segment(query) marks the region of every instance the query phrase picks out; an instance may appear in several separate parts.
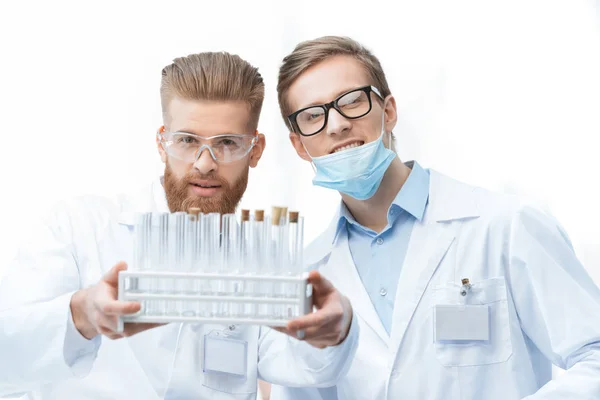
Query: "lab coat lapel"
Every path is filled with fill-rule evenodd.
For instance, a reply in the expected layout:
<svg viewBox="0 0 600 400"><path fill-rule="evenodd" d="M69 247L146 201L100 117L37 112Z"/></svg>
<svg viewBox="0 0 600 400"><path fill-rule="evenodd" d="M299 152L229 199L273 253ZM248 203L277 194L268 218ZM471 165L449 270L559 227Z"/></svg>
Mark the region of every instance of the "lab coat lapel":
<svg viewBox="0 0 600 400"><path fill-rule="evenodd" d="M332 282L335 287L350 300L354 311L377 334L386 345L388 346L389 338L373 305L367 292L364 287L356 269L349 248L347 230L342 230L338 237L334 248L327 263L320 268L320 272L328 279Z"/></svg>
<svg viewBox="0 0 600 400"><path fill-rule="evenodd" d="M478 210L472 193L473 188L440 174L435 171L430 171L430 184L429 203L423 219L415 223L399 279L394 308L392 328L390 338L390 345L395 351L399 348L411 320L432 277L455 239L459 224L452 222L461 219L478 217Z"/></svg>
<svg viewBox="0 0 600 400"><path fill-rule="evenodd" d="M412 317L435 271L455 238L454 225L437 223L430 225L420 223L414 225L409 246L399 279L395 300L391 333L390 344L393 349L397 349L401 342Z"/></svg>

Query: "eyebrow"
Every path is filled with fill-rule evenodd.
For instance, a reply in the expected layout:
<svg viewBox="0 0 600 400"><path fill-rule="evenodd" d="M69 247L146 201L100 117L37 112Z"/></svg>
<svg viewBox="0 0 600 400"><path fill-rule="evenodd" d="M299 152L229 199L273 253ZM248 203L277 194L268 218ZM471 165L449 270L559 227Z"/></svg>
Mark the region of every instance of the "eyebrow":
<svg viewBox="0 0 600 400"><path fill-rule="evenodd" d="M299 110L315 106L319 106L330 102L342 95L353 90L367 86L369 86L369 84L363 84L365 85L352 86L354 87L347 88L338 92L334 95L332 99L325 103L321 102L313 102L307 105L298 108L295 110Z"/></svg>

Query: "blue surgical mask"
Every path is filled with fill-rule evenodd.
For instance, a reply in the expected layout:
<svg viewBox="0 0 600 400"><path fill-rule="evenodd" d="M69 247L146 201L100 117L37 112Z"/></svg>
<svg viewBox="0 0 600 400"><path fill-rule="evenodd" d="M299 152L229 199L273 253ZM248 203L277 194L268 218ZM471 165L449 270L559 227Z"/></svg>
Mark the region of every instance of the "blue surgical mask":
<svg viewBox="0 0 600 400"><path fill-rule="evenodd" d="M312 161L316 171L312 184L339 191L359 200L365 200L371 198L378 189L385 173L391 163L396 156L394 152L384 146L383 139L385 132L384 125L382 120L382 128L380 136L375 141L353 148L339 152L318 157L312 157Z"/></svg>

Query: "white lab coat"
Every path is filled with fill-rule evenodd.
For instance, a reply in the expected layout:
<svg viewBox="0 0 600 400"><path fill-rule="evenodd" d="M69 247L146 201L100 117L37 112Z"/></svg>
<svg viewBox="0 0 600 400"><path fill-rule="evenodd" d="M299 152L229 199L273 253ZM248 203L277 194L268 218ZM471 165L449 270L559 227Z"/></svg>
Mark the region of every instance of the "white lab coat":
<svg viewBox="0 0 600 400"><path fill-rule="evenodd" d="M431 171L429 203L423 221L415 223L406 258L401 268L390 336L385 331L356 270L344 234L334 240L338 215L334 218L330 226L307 250L309 261L341 291L349 296L362 329L359 347L350 371L334 390L296 389L273 386L271 399L342 399L513 400L525 398L532 400L600 399L600 292L577 259L565 232L554 218L542 208L517 197L497 194L458 182L435 171ZM464 298L467 304L489 305L490 313L490 342L438 343L434 341L433 306L461 304ZM470 293L463 298L460 294L461 278L469 278L472 285ZM568 371L550 383L552 363Z"/></svg>
<svg viewBox="0 0 600 400"><path fill-rule="evenodd" d="M96 197L84 197L69 202L48 216L8 269L0 285L0 397L24 396L28 399L162 399L168 389L168 399L255 399L257 391L257 378L281 384L295 386L332 386L348 369L357 346L358 322L353 320L349 335L342 345L320 350L266 327L238 325L232 334L248 343L246 378L202 372L204 333L228 328L221 325L169 324L128 338L113 341L101 335L90 341L82 337L74 327L70 313L70 298L76 290L96 283L105 272L121 260L132 261L132 217L135 212L168 211L164 190L158 179L151 187L112 200Z"/></svg>

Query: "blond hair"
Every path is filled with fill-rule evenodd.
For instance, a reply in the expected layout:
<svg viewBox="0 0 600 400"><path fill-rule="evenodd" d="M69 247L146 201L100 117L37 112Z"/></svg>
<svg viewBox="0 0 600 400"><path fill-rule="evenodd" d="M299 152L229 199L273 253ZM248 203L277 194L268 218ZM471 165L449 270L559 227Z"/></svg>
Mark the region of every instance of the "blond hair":
<svg viewBox="0 0 600 400"><path fill-rule="evenodd" d="M353 57L362 65L367 73L372 85L378 88L384 98L391 93L386 78L379 60L366 48L351 38L336 36L327 36L299 43L293 51L283 59L279 72L277 91L281 114L289 129L293 130L287 116L293 112L287 100L287 95L290 87L300 75L313 66L334 56L345 55Z"/></svg>
<svg viewBox="0 0 600 400"><path fill-rule="evenodd" d="M204 52L174 59L173 63L163 68L160 89L162 111L165 124L168 119L168 105L174 96L187 100L242 101L249 104L252 129L256 129L258 122L264 98L264 83L262 77L257 69L237 55L233 55L226 52Z"/></svg>

